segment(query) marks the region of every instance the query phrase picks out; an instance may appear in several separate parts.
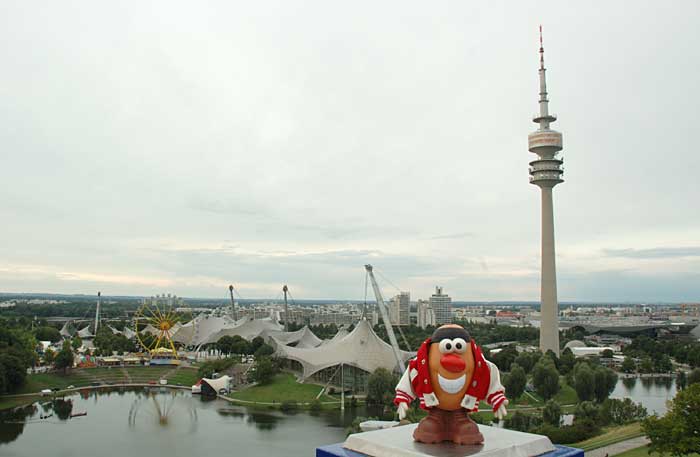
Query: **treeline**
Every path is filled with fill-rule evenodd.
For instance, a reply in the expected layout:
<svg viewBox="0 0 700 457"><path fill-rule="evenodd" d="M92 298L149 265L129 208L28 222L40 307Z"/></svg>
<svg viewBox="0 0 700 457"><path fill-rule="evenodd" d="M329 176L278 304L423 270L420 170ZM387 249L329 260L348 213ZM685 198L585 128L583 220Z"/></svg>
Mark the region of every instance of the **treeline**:
<svg viewBox="0 0 700 457"><path fill-rule="evenodd" d="M623 348L623 353L627 356L639 359L641 360L639 370L643 372L650 372L649 369L653 370L657 369L661 372L670 371L670 358L675 359L679 363L689 364L692 367L700 367L700 343L693 341L674 339L653 339L647 336L642 335L634 338L630 344Z"/></svg>
<svg viewBox="0 0 700 457"><path fill-rule="evenodd" d="M84 301L71 301L67 303L47 304L36 304L18 303L14 308L4 308L0 310L0 315L11 317L52 317L57 316L80 317L87 317L94 316L96 305L96 298L91 298ZM102 303L100 313L103 318L112 318L123 317L128 312L134 312L141 305L138 300L133 299L131 300L126 300L115 303Z"/></svg>
<svg viewBox="0 0 700 457"><path fill-rule="evenodd" d="M562 425L562 411L560 406L552 400L548 401L545 406L539 414L528 413L517 411L506 419L505 427L510 429L539 434L548 436L554 443L561 444L573 443L587 439L600 433L602 427L608 425L623 425L641 420L647 417L647 409L627 398L622 400L616 399L607 399L599 404L588 401L578 403L574 411L574 417L572 425Z"/></svg>
<svg viewBox="0 0 700 457"><path fill-rule="evenodd" d="M470 334L473 339L481 346L497 342L512 341L524 344L536 344L539 340L539 329L532 327L514 327L499 325L492 323L487 324L456 320L455 323L463 326ZM424 329L414 325L401 327L401 331L394 329L401 349L413 351L417 350L424 340L432 335L435 329L433 326L428 326ZM389 341L384 325L381 323L373 327L376 334L386 342ZM408 348L400 334L402 331L408 344Z"/></svg>

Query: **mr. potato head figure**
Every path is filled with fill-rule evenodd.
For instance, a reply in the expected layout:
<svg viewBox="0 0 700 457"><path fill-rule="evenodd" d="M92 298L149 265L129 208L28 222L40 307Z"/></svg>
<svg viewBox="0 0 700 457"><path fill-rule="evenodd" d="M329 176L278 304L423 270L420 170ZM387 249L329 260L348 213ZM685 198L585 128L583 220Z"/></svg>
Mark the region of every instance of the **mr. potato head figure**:
<svg viewBox="0 0 700 457"><path fill-rule="evenodd" d="M439 327L420 347L415 358L410 361L408 367L396 387L396 396L394 402L398 408L399 419L403 420L411 402L417 398L420 400L420 407L428 411L428 416L421 420L413 435L414 440L425 443L434 443L449 441L458 444L478 444L483 442L483 437L474 421L469 417L469 413L478 411L479 401L484 399L492 407L495 417L502 419L507 414L506 407L508 401L505 396L498 368L483 357L481 349L471 338L467 330L457 324L450 324Z"/></svg>

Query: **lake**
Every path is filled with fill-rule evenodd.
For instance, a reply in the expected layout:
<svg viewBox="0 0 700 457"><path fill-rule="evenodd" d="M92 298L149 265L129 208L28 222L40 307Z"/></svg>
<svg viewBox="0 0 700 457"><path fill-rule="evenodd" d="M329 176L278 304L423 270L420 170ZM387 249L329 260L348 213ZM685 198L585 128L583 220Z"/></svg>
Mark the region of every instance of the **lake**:
<svg viewBox="0 0 700 457"><path fill-rule="evenodd" d="M154 388L149 390L128 390L124 389L87 391L60 399L42 401L8 412L0 412L0 455L36 457L44 456L59 457L93 454L100 457L149 456L208 456L225 455L256 456L279 455L312 457L317 446L344 441L346 424L352 421L352 411L325 411L318 415L306 413L288 414L273 410L254 410L235 406L222 400L205 400L184 390ZM70 418L70 414L87 411L87 416Z"/></svg>
<svg viewBox="0 0 700 457"><path fill-rule="evenodd" d="M633 401L641 404L646 407L649 414L656 412L659 416L665 414L667 410L666 403L674 398L676 394L676 388L675 379L671 378L621 378L618 382L610 397L620 399L629 398Z"/></svg>

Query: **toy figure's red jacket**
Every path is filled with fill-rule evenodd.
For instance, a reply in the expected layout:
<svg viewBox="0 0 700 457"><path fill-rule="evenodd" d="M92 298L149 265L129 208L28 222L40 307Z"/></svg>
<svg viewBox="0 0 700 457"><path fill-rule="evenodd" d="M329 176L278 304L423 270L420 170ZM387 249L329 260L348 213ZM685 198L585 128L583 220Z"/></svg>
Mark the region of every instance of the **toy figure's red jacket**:
<svg viewBox="0 0 700 457"><path fill-rule="evenodd" d="M495 413L506 400L504 393L504 388L501 383L499 370L495 365L484 358L481 349L471 339L471 347L475 362L473 376L461 404L463 408L471 412L478 412L479 402L485 399ZM415 358L410 361L408 367L396 387L396 396L393 402L397 405L402 402L411 403L417 396L420 401L420 407L426 409L439 406L439 401L433 391L429 372L428 353L431 339L427 339L420 347Z"/></svg>

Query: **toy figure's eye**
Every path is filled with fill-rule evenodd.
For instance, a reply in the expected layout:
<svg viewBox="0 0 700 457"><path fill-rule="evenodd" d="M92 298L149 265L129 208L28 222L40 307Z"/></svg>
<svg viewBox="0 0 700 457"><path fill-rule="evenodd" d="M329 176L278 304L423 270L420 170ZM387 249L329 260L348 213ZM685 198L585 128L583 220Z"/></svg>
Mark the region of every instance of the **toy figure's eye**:
<svg viewBox="0 0 700 457"><path fill-rule="evenodd" d="M465 341L461 338L456 338L453 340L454 352L461 354L465 352L467 346Z"/></svg>
<svg viewBox="0 0 700 457"><path fill-rule="evenodd" d="M454 344L452 340L450 339L444 339L440 341L439 345L439 349L441 353L445 354L453 352L454 348Z"/></svg>

